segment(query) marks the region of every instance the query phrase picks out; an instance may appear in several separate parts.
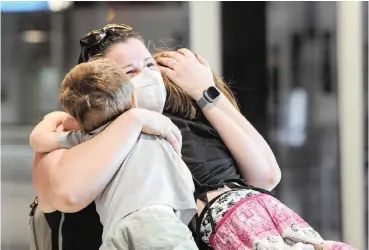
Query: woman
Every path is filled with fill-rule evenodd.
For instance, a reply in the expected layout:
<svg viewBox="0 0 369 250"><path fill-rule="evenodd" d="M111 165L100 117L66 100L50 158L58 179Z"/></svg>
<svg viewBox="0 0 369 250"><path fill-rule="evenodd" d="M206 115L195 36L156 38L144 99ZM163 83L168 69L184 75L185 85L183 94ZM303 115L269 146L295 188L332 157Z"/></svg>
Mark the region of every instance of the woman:
<svg viewBox="0 0 369 250"><path fill-rule="evenodd" d="M298 222L287 227L294 231L315 232L295 214L269 195L264 196L265 191L247 186L243 181L266 190L272 190L280 180L280 171L273 154L265 141L238 111L232 103L233 98L222 81L214 81L212 73L206 60L185 49L178 52L165 52L157 59L160 70L172 80L178 87L168 87L168 97L166 105L167 116L180 128L183 136L183 159L192 172L196 187L195 198L198 198L198 210L203 218L198 225L202 240L215 249L231 249L242 245L246 249L257 249L287 245L282 237L286 228L285 222ZM75 204L91 198L84 196L92 190L98 190L106 178L114 173L110 163L113 154L127 141L132 141L137 135L117 137L122 128L114 122L106 132L95 139L67 151L52 152L40 161L40 155L36 157L34 173L36 189L41 198L46 200L55 209L72 212ZM112 25L86 35L81 41L82 50L79 62L87 61L92 56L99 54L120 63L128 76L134 76L146 67L155 67L155 62L136 33L124 26ZM269 208L278 208L281 214L290 217L281 221L273 221L281 229L260 227L267 230L265 235L260 235L253 230L258 226L252 223L268 223L272 226L271 218L261 218L256 214L248 213L247 206L260 209L265 214ZM74 223L85 215L91 224L94 220L95 230L99 232L97 218L92 204L78 213L65 218L66 222ZM68 234L67 223L63 227L63 239L66 244L75 244L65 249L75 249L76 241L82 242L81 238L71 238L76 235ZM240 215L255 217L258 221L238 219L232 224L232 219ZM318 234L312 244L328 249L328 245L323 245ZM132 119L138 119L134 116L122 117L120 121L132 124ZM290 244L311 238L289 238ZM223 94L210 92L216 84ZM201 110L195 105L195 101L203 100L206 93L205 104L199 102ZM232 235L232 231L243 232L243 235ZM140 130L131 125L132 131ZM97 249L96 245L87 249ZM245 232L245 225L250 226ZM296 233L291 236L302 236ZM221 197L227 201L222 203ZM93 230L92 223L89 229Z"/></svg>
<svg viewBox="0 0 369 250"><path fill-rule="evenodd" d="M198 205L199 217L197 223L197 233L206 245L218 250L239 249L343 249L355 249L341 242L325 241L299 216L264 190L246 185L237 186L240 180L226 180L225 187L227 191L215 192L208 192L207 195L201 194L195 197L205 202L206 209ZM201 95L196 96L194 89L189 83L189 78L181 77L191 75L191 66L197 62L191 61L196 59L204 66L210 68L208 63L200 56L195 57L189 50L180 50L180 53L172 52L163 52L154 56L159 65L161 72L166 75L165 80L168 93L176 93L175 98L181 97L181 104L187 103L187 110L192 110L194 114L190 115L182 110L181 116L193 120L201 119L203 113L210 123L212 117L206 111L206 107L201 110L196 109L195 103L189 99L189 96L198 101ZM245 171L244 167L253 162L249 158L243 165L236 152L231 150L233 156L239 164L242 176L246 179L255 170ZM169 113L178 113L179 106L167 105ZM228 102L228 113L236 112L237 105L233 101L233 106ZM223 88L224 84L218 77L213 78L216 87ZM227 147L233 147L231 143L227 143L224 134L220 134ZM189 166L196 180L195 169L199 166ZM266 182L253 185L261 185L265 189L270 190ZM181 122L176 122L176 118L169 115L177 126ZM257 179L257 175L253 175L255 179L248 181L254 184ZM166 103L174 103L169 95ZM216 103L215 107L225 105L224 103ZM201 185L197 185L197 192L202 189ZM191 159L184 158L185 162L191 162ZM187 138L192 135L187 136L182 132L183 138ZM213 127L217 126L217 122L212 122ZM252 148L244 148L251 153ZM191 150L192 158L196 150ZM228 99L232 100L232 96L227 95ZM245 125L240 119L240 126ZM179 127L183 131L187 130L183 127ZM180 62L173 64L173 60ZM222 91L228 94L227 89ZM259 156L255 153L254 158ZM219 126L218 132L222 130ZM188 141L184 139L184 144ZM188 147L183 147L183 151ZM273 163L273 158L269 161Z"/></svg>

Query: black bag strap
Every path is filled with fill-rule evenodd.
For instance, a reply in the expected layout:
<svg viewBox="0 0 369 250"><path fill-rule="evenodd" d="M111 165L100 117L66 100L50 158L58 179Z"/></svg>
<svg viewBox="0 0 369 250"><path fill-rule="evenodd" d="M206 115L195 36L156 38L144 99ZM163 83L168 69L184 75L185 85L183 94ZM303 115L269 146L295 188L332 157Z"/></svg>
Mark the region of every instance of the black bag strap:
<svg viewBox="0 0 369 250"><path fill-rule="evenodd" d="M36 237L37 231L37 229L35 224L35 220L37 216L35 216L39 203L38 197L36 196L34 200L30 205L31 210L29 214L30 218L30 225L32 232L32 239L34 242L34 248L37 250L50 250L48 249L41 249L39 245L38 239L40 238ZM63 241L62 236L62 226L65 219L65 214L61 212L60 211L61 215L60 222L59 226L58 233L57 245L51 248L57 247L58 250L63 250L62 245ZM42 213L42 215L45 216L42 212L41 209L38 213ZM47 223L46 220L45 223Z"/></svg>
<svg viewBox="0 0 369 250"><path fill-rule="evenodd" d="M31 210L29 214L30 217L34 216L36 210L38 206L38 197L36 196L34 200L30 205Z"/></svg>

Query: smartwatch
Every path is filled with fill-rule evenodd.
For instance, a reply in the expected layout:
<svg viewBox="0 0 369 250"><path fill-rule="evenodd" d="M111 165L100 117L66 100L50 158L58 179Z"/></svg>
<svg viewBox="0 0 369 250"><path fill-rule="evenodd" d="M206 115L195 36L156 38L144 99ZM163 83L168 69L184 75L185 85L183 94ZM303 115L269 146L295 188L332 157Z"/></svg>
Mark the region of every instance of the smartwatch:
<svg viewBox="0 0 369 250"><path fill-rule="evenodd" d="M211 104L213 103L220 97L221 93L218 88L214 87L216 86L211 86L203 92L203 96L197 101L197 105L202 109L209 104Z"/></svg>

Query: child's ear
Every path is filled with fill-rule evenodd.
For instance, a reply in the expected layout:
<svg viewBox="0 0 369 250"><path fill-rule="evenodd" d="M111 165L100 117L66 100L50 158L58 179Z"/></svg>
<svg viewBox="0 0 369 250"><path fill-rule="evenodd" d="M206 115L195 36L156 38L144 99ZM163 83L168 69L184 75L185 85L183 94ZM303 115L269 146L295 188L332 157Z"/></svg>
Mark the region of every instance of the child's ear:
<svg viewBox="0 0 369 250"><path fill-rule="evenodd" d="M133 90L132 95L132 108L138 108L137 99L135 92Z"/></svg>

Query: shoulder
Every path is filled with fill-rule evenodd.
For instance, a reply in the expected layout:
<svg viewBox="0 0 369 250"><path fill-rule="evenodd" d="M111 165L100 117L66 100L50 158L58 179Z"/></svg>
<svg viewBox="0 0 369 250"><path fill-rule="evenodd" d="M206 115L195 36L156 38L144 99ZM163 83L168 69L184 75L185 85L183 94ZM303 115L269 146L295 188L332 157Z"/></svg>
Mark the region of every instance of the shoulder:
<svg viewBox="0 0 369 250"><path fill-rule="evenodd" d="M196 118L192 119L184 118L180 116L171 114L169 113L165 113L162 115L164 115L172 120L173 123L179 127L179 125L189 125L196 128L197 127L206 127L212 129L214 129L213 128L209 122L208 122L204 116L197 116Z"/></svg>
<svg viewBox="0 0 369 250"><path fill-rule="evenodd" d="M205 117L201 116L199 116L192 120L175 115L170 114L168 113L164 113L164 115L171 119L172 122L181 130L182 134L191 134L195 135L196 134L200 136L201 137L210 138L208 137L216 138L220 138L219 134L217 132L206 119Z"/></svg>

